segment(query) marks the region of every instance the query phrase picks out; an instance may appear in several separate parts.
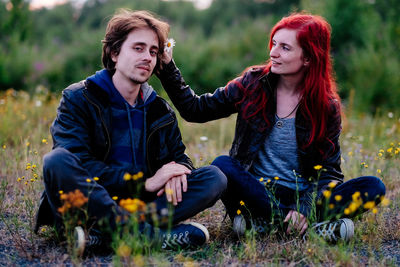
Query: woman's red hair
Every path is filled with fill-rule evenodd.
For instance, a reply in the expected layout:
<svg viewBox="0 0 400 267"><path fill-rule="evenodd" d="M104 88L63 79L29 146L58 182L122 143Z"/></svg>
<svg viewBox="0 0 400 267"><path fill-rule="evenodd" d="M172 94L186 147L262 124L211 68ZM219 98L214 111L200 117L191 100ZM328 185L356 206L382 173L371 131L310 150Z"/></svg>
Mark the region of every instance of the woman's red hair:
<svg viewBox="0 0 400 267"><path fill-rule="evenodd" d="M300 110L304 117L309 119L311 123L311 131L309 140L307 146L315 141L319 142L325 140L327 133L327 121L328 115L332 112L331 107L333 98L340 103L340 99L337 93L336 86L333 75L332 63L330 55L330 48L331 28L327 21L320 16L295 13L287 17L282 18L273 28L270 35L269 48L272 49L272 41L273 37L277 31L283 28L291 29L297 31L297 40L303 51L303 57L309 58L309 65L305 70L303 79L298 85L297 89L301 91ZM244 94L243 98L239 103L245 103L243 110L245 120L249 120L257 114L261 112L268 126L269 124L266 105L272 100L267 98L267 93L261 86L257 78L245 88L241 84ZM262 66L261 76L269 72L271 67L271 61ZM340 105L339 103L335 111L340 112ZM237 84L239 82L233 81Z"/></svg>

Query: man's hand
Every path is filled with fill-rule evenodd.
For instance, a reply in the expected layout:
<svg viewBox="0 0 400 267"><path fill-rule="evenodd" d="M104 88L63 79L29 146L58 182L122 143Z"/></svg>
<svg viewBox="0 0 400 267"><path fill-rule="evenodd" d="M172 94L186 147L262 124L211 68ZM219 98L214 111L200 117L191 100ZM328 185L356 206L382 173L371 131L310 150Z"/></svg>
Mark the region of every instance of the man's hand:
<svg viewBox="0 0 400 267"><path fill-rule="evenodd" d="M295 231L301 235L305 232L308 227L307 218L302 214L296 211L292 210L287 214L287 215L284 221L288 223L288 226L286 232L288 235L292 233L292 231Z"/></svg>
<svg viewBox="0 0 400 267"><path fill-rule="evenodd" d="M165 191L167 199L168 202L172 202L175 207L179 202L183 201L182 200L182 192L186 192L187 190L187 180L186 175L182 175L180 176L174 177L167 182L165 186L165 187L158 191L157 196L161 196Z"/></svg>
<svg viewBox="0 0 400 267"><path fill-rule="evenodd" d="M160 196L165 191L171 194L171 190L165 190L170 188L175 195L176 200L182 199L181 193L183 188L184 192L187 190L187 186L186 175L190 174L191 172L186 166L172 162L171 162L164 165L158 170L154 176L146 180L145 187L146 191L153 192L160 191L156 194ZM177 189L180 189L178 194ZM173 198L171 195L171 202ZM169 195L167 194L167 200Z"/></svg>

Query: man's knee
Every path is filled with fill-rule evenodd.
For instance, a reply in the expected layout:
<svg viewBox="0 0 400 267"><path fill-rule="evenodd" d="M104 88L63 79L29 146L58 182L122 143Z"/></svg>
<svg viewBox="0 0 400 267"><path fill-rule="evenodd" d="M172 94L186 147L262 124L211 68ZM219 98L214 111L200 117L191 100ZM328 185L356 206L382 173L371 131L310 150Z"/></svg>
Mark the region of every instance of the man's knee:
<svg viewBox="0 0 400 267"><path fill-rule="evenodd" d="M372 189L373 189L377 198L378 198L385 195L386 193L386 189L384 184L380 178L373 176L366 176L368 177L364 177L366 183L368 183Z"/></svg>
<svg viewBox="0 0 400 267"><path fill-rule="evenodd" d="M193 178L199 181L204 190L204 196L208 195L208 198L219 198L220 196L225 190L227 186L227 179L225 175L218 167L210 165L210 166L203 167L198 169L194 172L194 177Z"/></svg>
<svg viewBox="0 0 400 267"><path fill-rule="evenodd" d="M46 183L53 181L54 183L54 177L56 180L61 179L69 174L72 170L72 166L78 164L79 159L69 151L63 148L55 148L44 156L43 161L43 176Z"/></svg>
<svg viewBox="0 0 400 267"><path fill-rule="evenodd" d="M56 169L63 166L65 161L70 159L73 154L67 150L63 148L55 148L44 156L43 161L43 166L44 170L55 169Z"/></svg>

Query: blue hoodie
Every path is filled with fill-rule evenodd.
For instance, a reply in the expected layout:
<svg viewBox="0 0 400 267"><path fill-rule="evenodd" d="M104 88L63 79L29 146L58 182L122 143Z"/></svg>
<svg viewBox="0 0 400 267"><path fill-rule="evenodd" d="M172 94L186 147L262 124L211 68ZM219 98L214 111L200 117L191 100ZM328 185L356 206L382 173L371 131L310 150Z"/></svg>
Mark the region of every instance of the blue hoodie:
<svg viewBox="0 0 400 267"><path fill-rule="evenodd" d="M156 97L156 93L151 86L146 83L142 84L140 90L136 103L132 106L127 102L115 87L112 81L111 75L109 71L104 69L96 72L93 76L86 78L95 83L109 95L112 109L111 149L105 163L116 168L120 168L132 174L142 171L146 174L146 137L146 112L148 104L152 102Z"/></svg>

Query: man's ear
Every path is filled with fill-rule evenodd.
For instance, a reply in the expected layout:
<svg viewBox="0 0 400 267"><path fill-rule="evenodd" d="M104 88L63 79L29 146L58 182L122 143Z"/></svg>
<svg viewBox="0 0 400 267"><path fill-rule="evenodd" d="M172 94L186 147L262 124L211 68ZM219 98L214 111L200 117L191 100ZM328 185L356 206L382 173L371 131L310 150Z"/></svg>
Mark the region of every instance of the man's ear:
<svg viewBox="0 0 400 267"><path fill-rule="evenodd" d="M114 63L116 63L118 58L118 53L115 52L117 51L112 51L111 54L111 58Z"/></svg>

